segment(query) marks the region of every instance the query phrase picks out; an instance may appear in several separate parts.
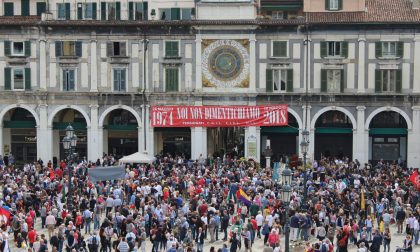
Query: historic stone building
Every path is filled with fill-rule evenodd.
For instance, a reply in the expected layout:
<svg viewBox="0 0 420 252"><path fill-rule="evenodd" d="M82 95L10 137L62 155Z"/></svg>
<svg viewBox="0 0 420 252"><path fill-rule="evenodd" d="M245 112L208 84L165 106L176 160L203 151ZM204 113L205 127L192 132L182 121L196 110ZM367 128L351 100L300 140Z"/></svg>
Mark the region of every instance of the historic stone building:
<svg viewBox="0 0 420 252"><path fill-rule="evenodd" d="M420 32L420 13L418 0L206 0L149 0L3 0L0 6L0 135L0 154L13 153L18 160L65 158L60 142L64 134L63 129L70 123L76 128L79 139L78 153L93 161L105 153L123 155L145 150L150 156L162 152L183 153L192 158L234 150L248 157L260 158L269 139L275 156L298 153L302 130L306 128L310 131L309 157L332 156L348 156L359 161L404 159L411 166L417 166L420 161ZM154 106L251 106L288 104L289 125L280 127L152 127L151 110Z"/></svg>

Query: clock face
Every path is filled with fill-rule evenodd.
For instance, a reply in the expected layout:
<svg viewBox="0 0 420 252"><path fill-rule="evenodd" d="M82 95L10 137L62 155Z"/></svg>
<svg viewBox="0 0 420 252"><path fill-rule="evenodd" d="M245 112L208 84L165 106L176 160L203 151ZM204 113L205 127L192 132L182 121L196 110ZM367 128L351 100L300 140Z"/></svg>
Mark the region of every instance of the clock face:
<svg viewBox="0 0 420 252"><path fill-rule="evenodd" d="M203 50L202 61L203 85L209 87L222 87L226 88L233 87L247 87L249 82L249 57L248 50L240 42L233 40L218 40L213 42L212 42Z"/></svg>

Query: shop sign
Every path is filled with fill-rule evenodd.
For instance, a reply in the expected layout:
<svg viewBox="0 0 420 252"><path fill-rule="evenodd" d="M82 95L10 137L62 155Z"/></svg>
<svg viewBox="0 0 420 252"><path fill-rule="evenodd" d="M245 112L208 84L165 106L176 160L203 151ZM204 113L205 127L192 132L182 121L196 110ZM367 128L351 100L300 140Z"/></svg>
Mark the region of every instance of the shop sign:
<svg viewBox="0 0 420 252"><path fill-rule="evenodd" d="M24 138L25 142L29 142L32 143L37 141L37 137L36 136L34 137L26 137Z"/></svg>
<svg viewBox="0 0 420 252"><path fill-rule="evenodd" d="M259 126L284 126L288 124L288 109L287 105L282 104L280 105L256 106L153 106L151 112L152 126L155 127L236 127Z"/></svg>

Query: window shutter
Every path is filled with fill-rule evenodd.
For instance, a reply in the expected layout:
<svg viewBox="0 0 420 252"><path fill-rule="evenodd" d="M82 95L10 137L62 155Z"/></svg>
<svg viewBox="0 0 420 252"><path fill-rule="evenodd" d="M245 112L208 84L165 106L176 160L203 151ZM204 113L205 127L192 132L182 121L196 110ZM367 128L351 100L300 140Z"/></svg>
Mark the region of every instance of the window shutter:
<svg viewBox="0 0 420 252"><path fill-rule="evenodd" d="M396 93L401 93L402 91L402 70L400 69L398 70L396 70L396 89L395 87Z"/></svg>
<svg viewBox="0 0 420 252"><path fill-rule="evenodd" d="M82 57L82 42L80 41L76 41L75 44L75 52L77 57Z"/></svg>
<svg viewBox="0 0 420 252"><path fill-rule="evenodd" d="M180 8L171 8L171 20L180 20Z"/></svg>
<svg viewBox="0 0 420 252"><path fill-rule="evenodd" d="M266 69L266 92L273 92L273 70L271 69Z"/></svg>
<svg viewBox="0 0 420 252"><path fill-rule="evenodd" d="M62 56L62 41L56 41L55 44L55 51L56 57L58 57Z"/></svg>
<svg viewBox="0 0 420 252"><path fill-rule="evenodd" d="M321 42L320 45L320 50L321 58L323 58L327 57L327 42L323 41L325 42Z"/></svg>
<svg viewBox="0 0 420 252"><path fill-rule="evenodd" d="M120 91L126 91L126 71L127 71L126 69L122 69L121 71L120 69L121 74L120 87Z"/></svg>
<svg viewBox="0 0 420 252"><path fill-rule="evenodd" d="M397 42L397 57L402 58L404 54L404 43L400 41L401 42Z"/></svg>
<svg viewBox="0 0 420 252"><path fill-rule="evenodd" d="M24 44L25 55L26 57L30 57L31 55L31 42L29 41L25 41Z"/></svg>
<svg viewBox="0 0 420 252"><path fill-rule="evenodd" d="M327 92L327 71L329 70L323 69L321 69L321 92Z"/></svg>
<svg viewBox="0 0 420 252"><path fill-rule="evenodd" d="M92 3L92 19L95 20L97 19L97 5L96 3Z"/></svg>
<svg viewBox="0 0 420 252"><path fill-rule="evenodd" d="M288 53L287 52L287 41L280 41L280 56L283 57L287 57Z"/></svg>
<svg viewBox="0 0 420 252"><path fill-rule="evenodd" d="M14 3L12 2L8 2L4 3L4 16L14 16Z"/></svg>
<svg viewBox="0 0 420 252"><path fill-rule="evenodd" d="M4 82L5 90L11 90L11 68L9 67L5 67L4 70Z"/></svg>
<svg viewBox="0 0 420 252"><path fill-rule="evenodd" d="M380 93L382 91L381 74L381 70L377 70L379 69L375 70L375 92Z"/></svg>
<svg viewBox="0 0 420 252"><path fill-rule="evenodd" d="M272 56L275 57L280 57L281 53L280 47L281 45L280 46L280 41L273 41L272 44Z"/></svg>
<svg viewBox="0 0 420 252"><path fill-rule="evenodd" d="M342 49L341 56L345 58L348 58L348 42L346 41L342 41L344 42L341 42Z"/></svg>
<svg viewBox="0 0 420 252"><path fill-rule="evenodd" d="M69 89L70 91L74 91L75 89L75 70L70 70L69 73Z"/></svg>
<svg viewBox="0 0 420 252"><path fill-rule="evenodd" d="M166 69L165 76L166 87L166 91L168 92L172 91L171 75L171 69Z"/></svg>
<svg viewBox="0 0 420 252"><path fill-rule="evenodd" d="M83 20L83 10L82 5L83 4L79 3L77 5L77 19L81 20L82 18Z"/></svg>
<svg viewBox="0 0 420 252"><path fill-rule="evenodd" d="M65 9L66 13L66 20L70 20L70 3L65 3L65 7L66 11Z"/></svg>
<svg viewBox="0 0 420 252"><path fill-rule="evenodd" d="M129 20L134 20L134 14L133 16L134 10L134 4L133 2L129 2Z"/></svg>
<svg viewBox="0 0 420 252"><path fill-rule="evenodd" d="M11 54L11 42L9 41L4 41L4 52L5 56L10 56Z"/></svg>
<svg viewBox="0 0 420 252"><path fill-rule="evenodd" d="M114 56L113 53L113 42L107 42L107 57L111 57Z"/></svg>
<svg viewBox="0 0 420 252"><path fill-rule="evenodd" d="M287 72L287 83L286 88L287 92L293 92L293 69L288 69Z"/></svg>
<svg viewBox="0 0 420 252"><path fill-rule="evenodd" d="M148 18L148 2L143 2L143 20L147 20Z"/></svg>
<svg viewBox="0 0 420 252"><path fill-rule="evenodd" d="M326 10L330 10L330 6L329 3L330 5L330 0L325 0L325 8Z"/></svg>
<svg viewBox="0 0 420 252"><path fill-rule="evenodd" d="M382 43L380 42L375 42L375 57L377 58L382 57Z"/></svg>
<svg viewBox="0 0 420 252"><path fill-rule="evenodd" d="M37 10L37 16L41 16L43 12L44 14L46 10L46 3L44 2L37 2L37 6L36 4Z"/></svg>
<svg viewBox="0 0 420 252"><path fill-rule="evenodd" d="M344 75L344 71L342 68L340 71L340 92L343 93L344 93L345 81Z"/></svg>
<svg viewBox="0 0 420 252"><path fill-rule="evenodd" d="M343 0L338 0L338 10L342 10L343 8Z"/></svg>
<svg viewBox="0 0 420 252"><path fill-rule="evenodd" d="M101 2L101 20L106 20L106 13L107 15L106 10L106 4L108 3L104 2Z"/></svg>
<svg viewBox="0 0 420 252"><path fill-rule="evenodd" d="M31 90L31 69L29 68L25 68L25 77L24 75L25 81L24 79L25 83L25 90Z"/></svg>
<svg viewBox="0 0 420 252"><path fill-rule="evenodd" d="M120 42L120 56L127 56L126 47L126 42Z"/></svg>
<svg viewBox="0 0 420 252"><path fill-rule="evenodd" d="M119 91L119 83L118 70L116 69L113 70L114 86L114 91Z"/></svg>
<svg viewBox="0 0 420 252"><path fill-rule="evenodd" d="M120 2L116 2L116 20L120 20L121 14L121 4Z"/></svg>
<svg viewBox="0 0 420 252"><path fill-rule="evenodd" d="M178 84L179 78L178 79L179 75L178 77L179 72L178 69L173 69L173 82L174 80L173 84L174 83L173 87L173 91L178 91L179 89L179 82Z"/></svg>
<svg viewBox="0 0 420 252"><path fill-rule="evenodd" d="M22 0L21 3L21 15L24 16L29 16L30 14L30 5L29 0Z"/></svg>

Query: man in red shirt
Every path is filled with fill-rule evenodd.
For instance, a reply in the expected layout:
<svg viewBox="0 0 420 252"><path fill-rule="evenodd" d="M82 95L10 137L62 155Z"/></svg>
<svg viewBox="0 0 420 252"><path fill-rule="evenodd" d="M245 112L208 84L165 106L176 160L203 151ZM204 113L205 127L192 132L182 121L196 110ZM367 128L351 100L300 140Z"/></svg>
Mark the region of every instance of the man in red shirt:
<svg viewBox="0 0 420 252"><path fill-rule="evenodd" d="M34 228L33 227L33 220L30 214L28 213L25 219L25 220L28 225L28 229Z"/></svg>
<svg viewBox="0 0 420 252"><path fill-rule="evenodd" d="M27 236L29 241L30 248L33 248L33 245L36 239L37 235L36 230L35 230L32 228L30 228L30 231L29 231Z"/></svg>

